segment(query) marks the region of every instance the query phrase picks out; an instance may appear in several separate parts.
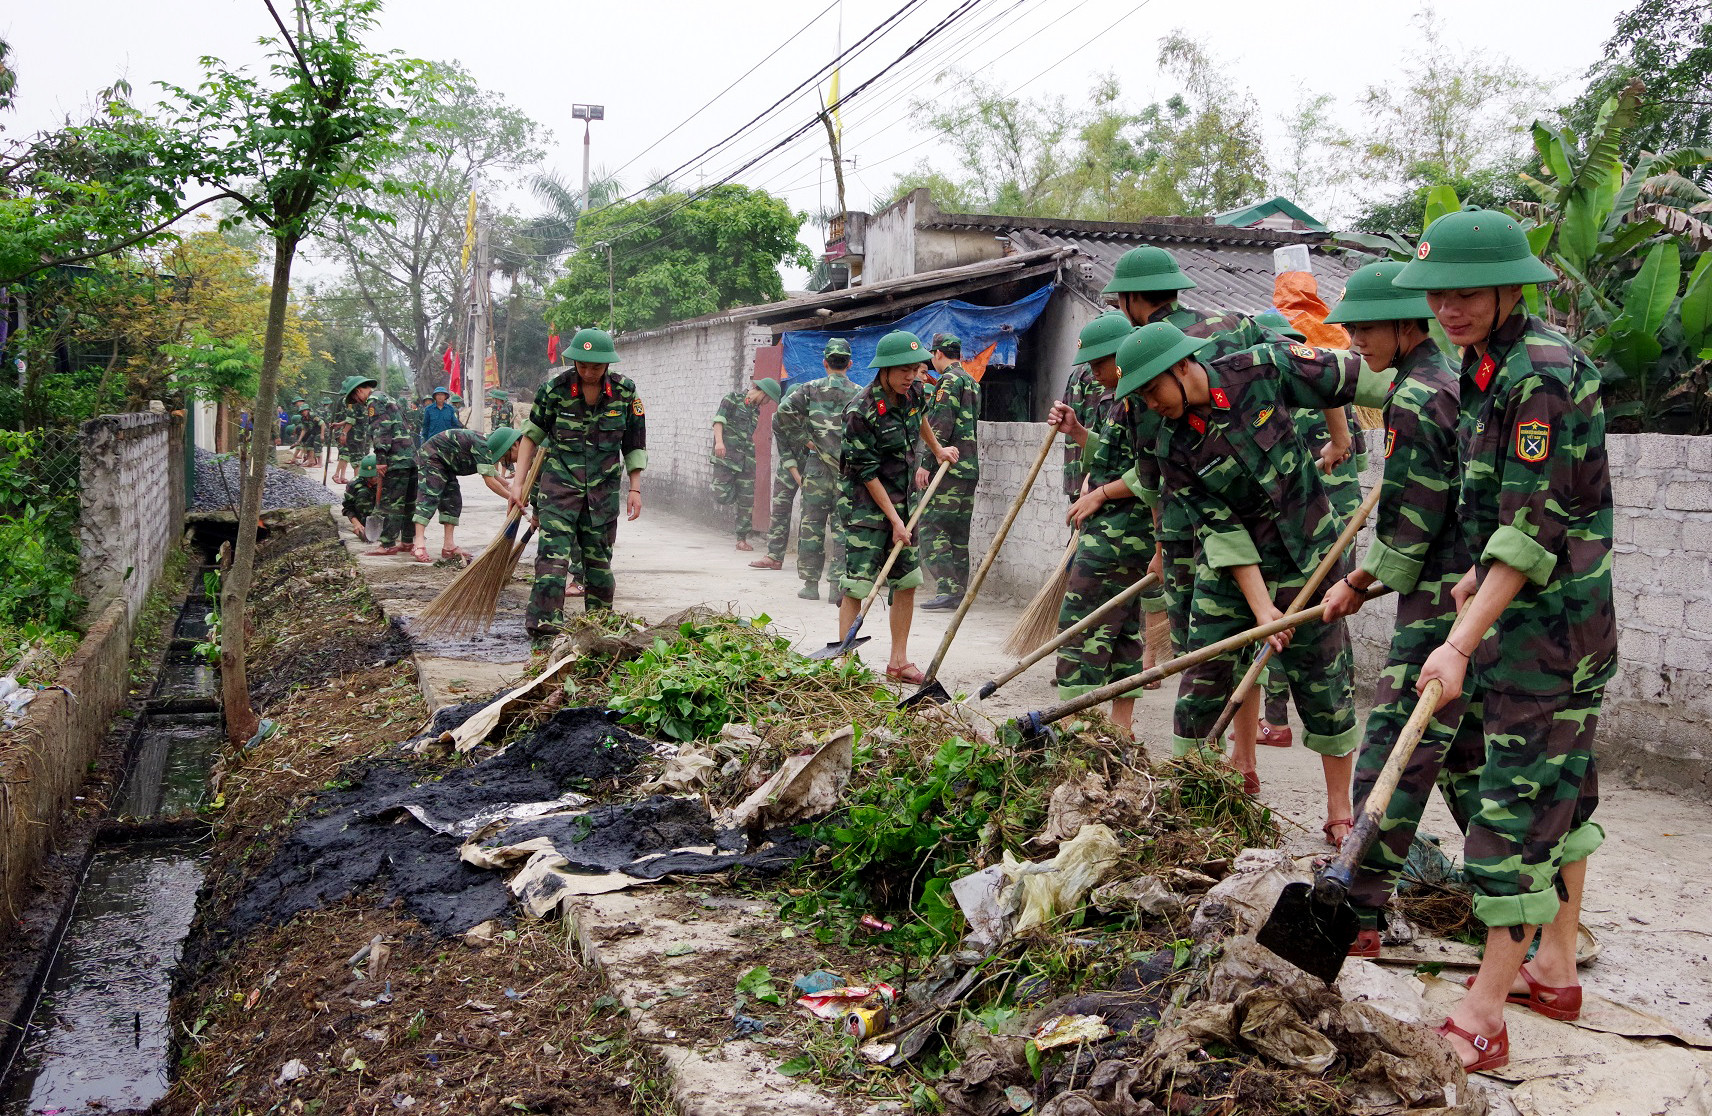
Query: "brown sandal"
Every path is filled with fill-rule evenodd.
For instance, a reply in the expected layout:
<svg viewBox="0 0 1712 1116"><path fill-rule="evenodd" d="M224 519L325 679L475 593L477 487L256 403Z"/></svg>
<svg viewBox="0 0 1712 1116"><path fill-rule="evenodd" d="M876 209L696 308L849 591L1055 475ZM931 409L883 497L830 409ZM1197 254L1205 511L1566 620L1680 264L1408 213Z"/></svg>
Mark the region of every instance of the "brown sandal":
<svg viewBox="0 0 1712 1116"><path fill-rule="evenodd" d="M1547 986L1533 978L1525 962L1520 968L1518 974L1528 987L1528 991L1524 993L1512 992L1507 995L1505 1002L1526 1008L1551 1019L1570 1022L1578 1020L1582 1005L1582 990L1579 985L1560 987ZM1465 987L1472 988L1476 977L1465 978Z"/></svg>
<svg viewBox="0 0 1712 1116"><path fill-rule="evenodd" d="M1508 1044L1507 1027L1501 1025L1496 1034L1490 1036L1480 1035L1460 1027L1447 1018L1434 1030L1441 1036L1454 1035L1463 1039L1475 1049L1477 1057L1474 1062L1464 1065L1465 1072L1474 1073L1504 1067L1508 1062Z"/></svg>
<svg viewBox="0 0 1712 1116"><path fill-rule="evenodd" d="M1353 816L1339 819L1328 820L1321 826L1326 842L1336 849L1340 849L1344 841L1353 829L1354 821ZM1332 830L1340 825L1346 828L1343 835L1334 837Z"/></svg>
<svg viewBox="0 0 1712 1116"><path fill-rule="evenodd" d="M906 684L919 685L925 682L925 675L913 664L907 663L900 668L886 667L885 674L887 678Z"/></svg>
<svg viewBox="0 0 1712 1116"><path fill-rule="evenodd" d="M410 548L411 561L422 564L430 564L432 560L426 547L414 547Z"/></svg>

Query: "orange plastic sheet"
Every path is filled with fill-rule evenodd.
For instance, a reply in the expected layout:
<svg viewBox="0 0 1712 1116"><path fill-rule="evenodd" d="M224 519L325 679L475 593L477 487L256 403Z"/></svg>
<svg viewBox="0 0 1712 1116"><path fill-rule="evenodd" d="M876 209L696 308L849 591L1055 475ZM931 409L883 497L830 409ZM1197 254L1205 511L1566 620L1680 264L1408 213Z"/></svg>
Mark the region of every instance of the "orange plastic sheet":
<svg viewBox="0 0 1712 1116"><path fill-rule="evenodd" d="M980 382L983 378L989 362L996 351L998 343L994 342L972 357L962 360L963 367L975 381Z"/></svg>
<svg viewBox="0 0 1712 1116"><path fill-rule="evenodd" d="M1350 347L1350 340L1346 331L1340 326L1326 324L1324 320L1330 311L1318 292L1316 279L1311 272L1294 271L1278 274L1274 279L1274 305L1306 338L1309 344L1320 347L1346 349Z"/></svg>

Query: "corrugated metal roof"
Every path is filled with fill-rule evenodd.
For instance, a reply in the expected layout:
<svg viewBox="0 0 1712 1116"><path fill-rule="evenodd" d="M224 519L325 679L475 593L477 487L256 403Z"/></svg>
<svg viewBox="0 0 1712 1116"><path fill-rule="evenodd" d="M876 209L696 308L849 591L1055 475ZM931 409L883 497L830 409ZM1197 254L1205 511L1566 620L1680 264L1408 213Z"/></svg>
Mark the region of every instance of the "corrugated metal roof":
<svg viewBox="0 0 1712 1116"><path fill-rule="evenodd" d="M1307 242L1300 234L1286 239L1256 239L1244 234L1267 230L1228 230L1239 235L1228 238L1206 229L1203 235L1158 235L1124 234L1091 236L1084 234L1035 229L1016 229L1010 234L1017 247L1032 251L1057 245L1075 247L1080 255L1066 271L1077 277L1083 293L1099 302L1099 291L1111 280L1117 260L1126 252L1142 244L1156 244L1171 251L1182 269L1198 286L1182 293L1180 300L1185 306L1206 311L1227 309L1256 314L1273 307L1273 249L1281 244ZM1341 252L1331 252L1309 245L1321 297L1329 304L1340 296L1348 276L1360 263L1346 260Z"/></svg>

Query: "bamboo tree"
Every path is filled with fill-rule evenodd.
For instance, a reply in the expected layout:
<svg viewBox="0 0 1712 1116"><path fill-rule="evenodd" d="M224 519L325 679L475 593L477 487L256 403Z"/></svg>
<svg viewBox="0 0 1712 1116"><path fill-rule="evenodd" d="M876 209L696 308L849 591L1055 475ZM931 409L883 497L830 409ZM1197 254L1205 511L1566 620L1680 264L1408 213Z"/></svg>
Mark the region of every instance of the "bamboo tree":
<svg viewBox="0 0 1712 1116"><path fill-rule="evenodd" d="M240 744L255 733L259 721L249 701L246 666L247 600L252 578L263 487L275 437L273 416L295 253L303 240L333 223L387 218L372 202L378 193L397 194L408 187L380 178L380 169L398 150L398 137L411 119L406 108L428 77L425 64L367 50L361 38L375 26L379 0L298 0L300 35L294 36L270 0L263 0L278 33L263 40L271 49L264 76L211 57L202 60L206 78L194 91L167 85L179 134L165 154L187 179L214 184L236 202L232 220L260 226L273 248L270 298L252 422L252 451L242 489L233 562L222 582L220 667L229 742Z"/></svg>

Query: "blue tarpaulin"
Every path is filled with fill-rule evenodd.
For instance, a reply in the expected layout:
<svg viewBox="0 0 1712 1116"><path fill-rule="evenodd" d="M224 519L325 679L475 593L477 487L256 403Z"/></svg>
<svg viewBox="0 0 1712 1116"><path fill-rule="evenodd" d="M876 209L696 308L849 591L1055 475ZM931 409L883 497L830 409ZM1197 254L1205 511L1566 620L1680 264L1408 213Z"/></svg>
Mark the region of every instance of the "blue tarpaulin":
<svg viewBox="0 0 1712 1116"><path fill-rule="evenodd" d="M872 381L874 370L868 367L880 337L896 329L909 330L928 345L935 333L949 332L961 339L964 355L973 356L991 345L997 345L990 364L1016 365L1018 336L1037 320L1057 284L1049 284L1025 298L1002 306L980 306L957 300L945 300L928 304L891 324L847 330L786 332L783 336L783 363L792 385L824 376L822 356L826 341L837 336L849 341L854 357L849 377L864 387Z"/></svg>

